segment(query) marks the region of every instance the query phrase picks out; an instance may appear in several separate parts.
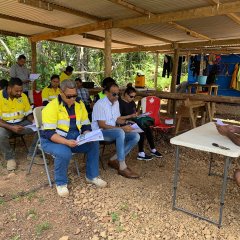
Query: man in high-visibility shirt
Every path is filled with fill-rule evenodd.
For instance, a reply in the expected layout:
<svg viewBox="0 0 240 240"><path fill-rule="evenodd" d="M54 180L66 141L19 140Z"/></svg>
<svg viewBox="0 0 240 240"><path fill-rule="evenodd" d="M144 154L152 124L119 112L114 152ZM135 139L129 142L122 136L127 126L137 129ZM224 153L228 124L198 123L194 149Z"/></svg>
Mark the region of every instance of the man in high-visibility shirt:
<svg viewBox="0 0 240 240"><path fill-rule="evenodd" d="M43 130L41 133L41 141L43 150L54 156L54 172L57 191L60 197L65 197L69 195L69 192L67 186L68 181L67 174L69 163L72 157L72 153L83 153L87 154L86 173L86 181L100 187L104 187L108 184L99 177L99 142L89 142L78 146L76 139L80 134L84 134L91 130L91 127L87 112L84 104L81 100L77 98L76 82L72 80L64 80L60 85L61 91L60 95L49 103L42 111L42 116Z"/></svg>
<svg viewBox="0 0 240 240"><path fill-rule="evenodd" d="M73 71L73 68L71 66L67 66L65 71L60 74L60 82L62 82L64 80L70 79L72 75Z"/></svg>
<svg viewBox="0 0 240 240"><path fill-rule="evenodd" d="M31 134L34 132L29 128L25 128L24 126L28 125L33 123L34 121L31 108L27 96L23 92L23 85L22 81L18 78L12 78L9 82L7 89L0 91L0 150L3 154L6 161L7 159L7 169L10 171L16 169L16 165L15 156L13 148L9 145L9 138L14 134ZM32 145L29 150L28 159L32 156L37 139L36 136L33 141Z"/></svg>
<svg viewBox="0 0 240 240"><path fill-rule="evenodd" d="M52 75L51 80L51 82L49 86L44 88L42 92L42 102L43 106L45 106L51 101L57 97L60 93L59 83L60 83L59 75Z"/></svg>

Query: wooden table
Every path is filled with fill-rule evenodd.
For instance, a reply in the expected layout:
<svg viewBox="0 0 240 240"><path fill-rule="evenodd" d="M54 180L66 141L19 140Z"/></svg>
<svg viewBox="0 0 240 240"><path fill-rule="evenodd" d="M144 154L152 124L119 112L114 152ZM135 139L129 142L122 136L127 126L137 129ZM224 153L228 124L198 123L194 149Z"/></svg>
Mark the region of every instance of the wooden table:
<svg viewBox="0 0 240 240"><path fill-rule="evenodd" d="M218 85L214 84L206 84L202 85L197 83L191 83L193 84L188 84L188 93L191 93L192 92L192 88L195 88L196 89L196 93L203 93L202 90L203 88L207 88L207 93L208 95L212 95L212 93L213 91L213 95L216 96L217 96L218 89Z"/></svg>
<svg viewBox="0 0 240 240"><path fill-rule="evenodd" d="M194 129L193 129L170 140L171 144L176 145L176 151L175 168L173 190L173 209L182 211L190 215L209 222L221 227L222 223L222 218L224 203L224 199L227 186L227 182L228 172L231 162L232 158L236 158L240 156L240 148L231 141L226 137L219 134L213 122L211 122ZM179 172L179 150L180 146L181 146L206 152L213 153L225 156L224 172L219 205L219 216L218 221L214 221L210 219L190 211L184 208L177 206L177 191ZM212 143L216 143L222 146L229 148L229 150L225 150L218 147L213 146ZM210 188L212 186L205 186ZM187 161L190 163L192 161ZM194 175L191 177L195 177Z"/></svg>

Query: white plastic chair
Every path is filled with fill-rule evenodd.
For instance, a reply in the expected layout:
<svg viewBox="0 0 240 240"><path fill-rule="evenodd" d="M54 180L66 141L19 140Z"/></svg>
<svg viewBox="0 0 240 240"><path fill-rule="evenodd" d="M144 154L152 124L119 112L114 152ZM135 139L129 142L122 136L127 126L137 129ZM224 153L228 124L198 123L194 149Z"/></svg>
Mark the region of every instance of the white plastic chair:
<svg viewBox="0 0 240 240"><path fill-rule="evenodd" d="M38 149L41 151L44 163L45 169L50 187L52 187L52 184L47 163L45 154L47 154L52 155L48 153L43 151L41 144L40 132L42 125L42 109L45 107L43 106L40 107L36 107L33 111L34 118L37 129L38 139L36 146L33 153L29 168L27 174L29 174L31 170L32 166L34 162L34 159L36 155L36 153ZM76 159L74 159L74 161L76 169L78 176L80 176L79 168Z"/></svg>

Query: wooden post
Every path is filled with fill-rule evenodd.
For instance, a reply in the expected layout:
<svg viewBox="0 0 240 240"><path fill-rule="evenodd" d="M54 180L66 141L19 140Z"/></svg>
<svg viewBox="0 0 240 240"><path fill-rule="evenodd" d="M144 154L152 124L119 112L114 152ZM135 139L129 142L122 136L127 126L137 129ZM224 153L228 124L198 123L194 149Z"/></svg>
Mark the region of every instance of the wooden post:
<svg viewBox="0 0 240 240"><path fill-rule="evenodd" d="M171 90L172 93L176 92L176 88L177 76L178 67L179 53L179 49L176 45L176 48L174 50L173 68L172 73Z"/></svg>
<svg viewBox="0 0 240 240"><path fill-rule="evenodd" d="M105 47L104 51L105 55L104 58L105 56L105 77L111 77L111 70L112 66L111 57L111 48L112 34L112 30L110 29L105 29Z"/></svg>
<svg viewBox="0 0 240 240"><path fill-rule="evenodd" d="M158 72L159 58L159 52L156 52L156 59L155 68L154 83L154 87L156 91L157 88L157 82Z"/></svg>
<svg viewBox="0 0 240 240"><path fill-rule="evenodd" d="M178 69L179 51L179 49L177 45L174 48L174 53L173 66L172 75L171 88L171 92L174 93L176 92L177 73ZM168 104L169 110L168 108L169 112L173 113L173 117L174 125L176 122L176 100L173 100L173 104Z"/></svg>
<svg viewBox="0 0 240 240"><path fill-rule="evenodd" d="M36 46L36 42L32 42L31 40L31 71L32 73L36 73L36 67L37 59ZM36 90L36 81L34 81L32 85L32 90Z"/></svg>

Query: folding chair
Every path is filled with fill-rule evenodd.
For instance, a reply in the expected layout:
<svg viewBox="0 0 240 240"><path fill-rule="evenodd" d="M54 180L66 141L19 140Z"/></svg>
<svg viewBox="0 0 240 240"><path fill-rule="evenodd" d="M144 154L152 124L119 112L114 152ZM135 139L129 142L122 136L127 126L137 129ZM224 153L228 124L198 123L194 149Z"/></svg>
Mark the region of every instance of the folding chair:
<svg viewBox="0 0 240 240"><path fill-rule="evenodd" d="M141 105L142 111L143 113L150 112L150 117L154 118L155 122L154 121L154 126L150 127L157 133L159 132L166 133L171 129L175 127L172 123L174 119L170 118L162 117L160 115L161 104L161 100L157 97L153 96L149 96L141 99ZM169 122L171 123L169 124L165 124ZM156 133L155 136L156 138Z"/></svg>
<svg viewBox="0 0 240 240"><path fill-rule="evenodd" d="M41 143L40 132L42 125L42 110L44 107L42 106L40 107L36 107L33 111L34 119L36 124L38 137L38 140L35 148L34 151L27 174L29 174L31 170L32 166L34 162L34 159L36 155L36 153L38 149L41 151L44 163L45 169L50 187L52 187L52 184L48 168L46 158L45 153L42 148ZM76 160L74 158L74 161L76 169L78 176L80 176L80 174L78 164ZM50 154L46 152L46 154Z"/></svg>

